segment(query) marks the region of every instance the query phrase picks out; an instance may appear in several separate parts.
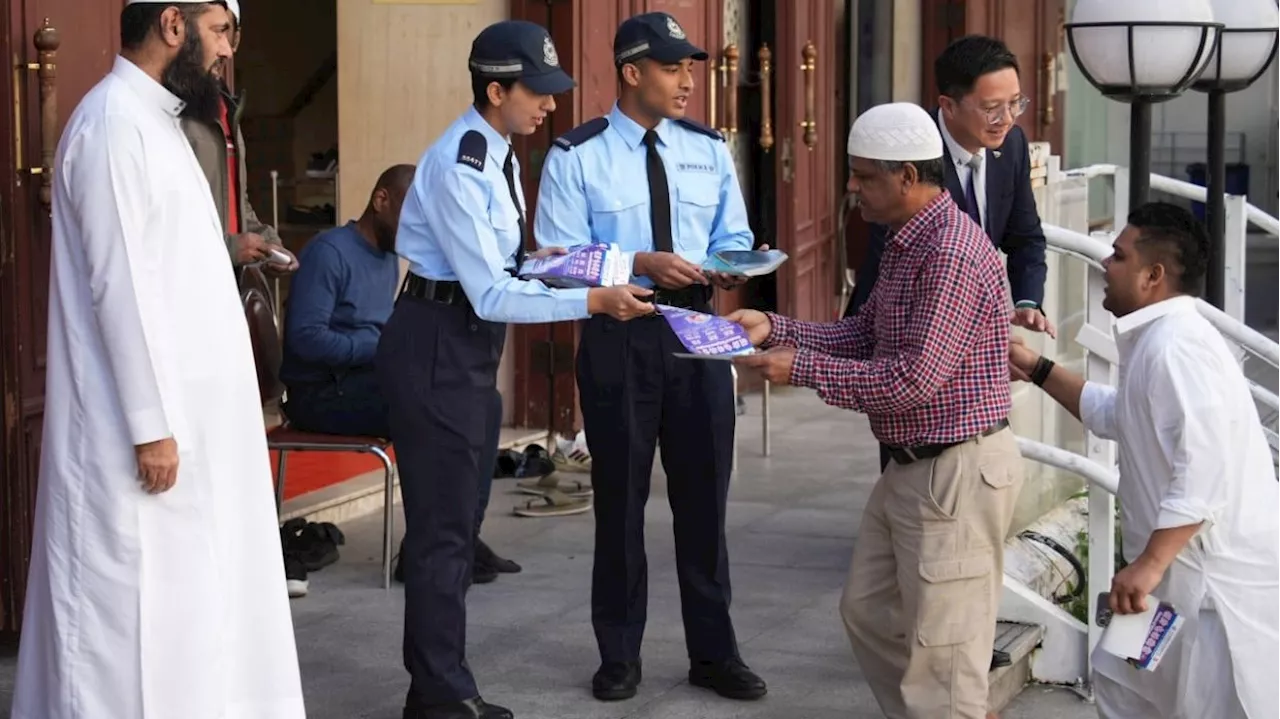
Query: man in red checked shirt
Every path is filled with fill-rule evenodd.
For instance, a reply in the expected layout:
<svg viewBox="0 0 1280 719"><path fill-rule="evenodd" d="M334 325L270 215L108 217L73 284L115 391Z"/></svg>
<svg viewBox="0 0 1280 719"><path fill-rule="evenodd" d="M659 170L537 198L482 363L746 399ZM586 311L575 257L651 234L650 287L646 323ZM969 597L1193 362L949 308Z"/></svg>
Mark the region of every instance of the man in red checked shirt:
<svg viewBox="0 0 1280 719"><path fill-rule="evenodd" d="M834 323L808 323L750 310L730 314L765 351L734 360L774 382L814 388L825 402L867 414L875 436L890 448L892 460L872 491L864 513L840 609L855 655L885 715L915 719L982 719L987 713L988 673L1003 571L1003 546L1023 479L1022 459L1007 421L1010 404L1008 356L1010 299L1000 255L983 232L944 190L943 143L934 119L915 104L895 103L874 107L857 119L849 135L850 190L858 199L864 219L890 227L879 279L861 313Z"/></svg>

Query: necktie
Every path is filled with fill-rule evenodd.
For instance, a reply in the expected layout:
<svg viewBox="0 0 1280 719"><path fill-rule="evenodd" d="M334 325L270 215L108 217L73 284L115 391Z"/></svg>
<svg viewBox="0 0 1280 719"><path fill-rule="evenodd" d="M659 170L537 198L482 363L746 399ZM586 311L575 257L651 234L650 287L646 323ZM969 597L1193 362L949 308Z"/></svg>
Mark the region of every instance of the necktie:
<svg viewBox="0 0 1280 719"><path fill-rule="evenodd" d="M977 195L975 179L982 161L982 155L973 154L967 164L969 171L965 189L965 210L977 225L982 228L981 212L979 206L979 199Z"/></svg>
<svg viewBox="0 0 1280 719"><path fill-rule="evenodd" d="M518 225L520 238L515 257L517 271L522 264L525 256L525 232L526 228L524 214L516 190L513 162L514 154L514 148L510 147L503 166L503 172L507 182L510 197L518 212Z"/></svg>
<svg viewBox="0 0 1280 719"><path fill-rule="evenodd" d="M647 148L646 159L650 198L650 211L654 250L662 252L673 252L673 246L670 194L664 165L656 147L658 136L653 130L648 130L643 139Z"/></svg>

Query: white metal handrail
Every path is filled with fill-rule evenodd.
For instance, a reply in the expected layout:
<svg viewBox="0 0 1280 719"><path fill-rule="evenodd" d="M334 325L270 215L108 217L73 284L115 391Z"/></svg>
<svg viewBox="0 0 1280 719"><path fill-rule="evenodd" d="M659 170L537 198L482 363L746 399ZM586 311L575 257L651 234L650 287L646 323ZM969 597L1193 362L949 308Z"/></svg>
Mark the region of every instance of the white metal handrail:
<svg viewBox="0 0 1280 719"><path fill-rule="evenodd" d="M1085 479L1094 485L1114 495L1118 492L1118 473L1114 470L1106 468L1079 454L1036 441L1019 435L1018 440L1019 449L1024 458L1071 472Z"/></svg>

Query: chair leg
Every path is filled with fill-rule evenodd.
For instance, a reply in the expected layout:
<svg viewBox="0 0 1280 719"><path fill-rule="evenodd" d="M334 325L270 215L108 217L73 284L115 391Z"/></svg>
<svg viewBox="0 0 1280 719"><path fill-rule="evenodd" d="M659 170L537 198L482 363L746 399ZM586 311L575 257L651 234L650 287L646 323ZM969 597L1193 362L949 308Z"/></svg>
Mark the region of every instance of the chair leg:
<svg viewBox="0 0 1280 719"><path fill-rule="evenodd" d="M370 451L381 460L384 468L384 504L383 551L382 555L383 563L382 570L383 588L388 589L391 583L392 565L392 543L394 527L394 467L389 457L381 448L373 447Z"/></svg>
<svg viewBox="0 0 1280 719"><path fill-rule="evenodd" d="M283 449L278 450L277 473L277 478L275 490L275 499L278 518L281 514L284 495L286 473L287 455L287 450Z"/></svg>

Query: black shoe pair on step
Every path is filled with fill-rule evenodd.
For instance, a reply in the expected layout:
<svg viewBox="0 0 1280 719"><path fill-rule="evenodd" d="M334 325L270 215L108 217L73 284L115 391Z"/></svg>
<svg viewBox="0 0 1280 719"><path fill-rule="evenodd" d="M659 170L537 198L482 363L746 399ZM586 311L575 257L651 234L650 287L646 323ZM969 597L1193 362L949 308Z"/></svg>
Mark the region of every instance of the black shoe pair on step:
<svg viewBox="0 0 1280 719"><path fill-rule="evenodd" d="M767 687L764 681L747 667L741 659L735 658L717 662L694 662L689 669L688 678L691 685L712 690L723 697L742 700L758 700L767 694ZM617 701L633 698L642 679L641 661L628 662L609 662L603 664L592 679L593 696L602 701Z"/></svg>

